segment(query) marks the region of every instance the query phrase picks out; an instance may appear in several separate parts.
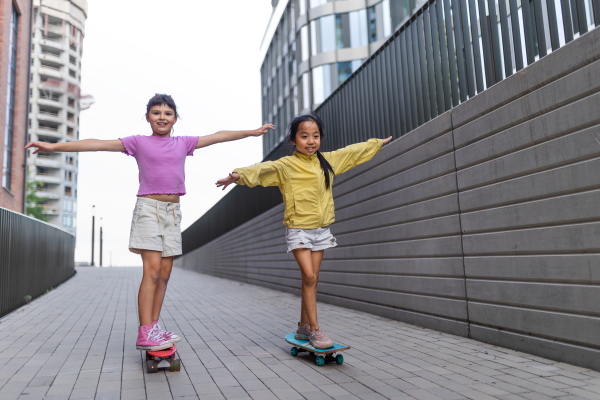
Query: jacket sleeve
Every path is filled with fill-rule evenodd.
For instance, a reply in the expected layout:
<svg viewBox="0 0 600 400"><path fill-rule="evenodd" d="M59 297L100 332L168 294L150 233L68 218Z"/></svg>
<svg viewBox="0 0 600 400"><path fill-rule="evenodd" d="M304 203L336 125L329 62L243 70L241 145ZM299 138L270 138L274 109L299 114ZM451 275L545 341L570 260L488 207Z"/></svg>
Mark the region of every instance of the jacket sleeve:
<svg viewBox="0 0 600 400"><path fill-rule="evenodd" d="M279 161L268 161L266 162L258 163L248 167L234 169L234 172L238 173L240 177L236 182L237 184L246 185L250 187L261 186L279 186L283 181L283 164Z"/></svg>
<svg viewBox="0 0 600 400"><path fill-rule="evenodd" d="M350 169L370 160L378 153L380 152L384 142L380 139L372 138L365 142L353 144L332 152L323 153L324 156L329 162L333 168L336 175L342 174Z"/></svg>

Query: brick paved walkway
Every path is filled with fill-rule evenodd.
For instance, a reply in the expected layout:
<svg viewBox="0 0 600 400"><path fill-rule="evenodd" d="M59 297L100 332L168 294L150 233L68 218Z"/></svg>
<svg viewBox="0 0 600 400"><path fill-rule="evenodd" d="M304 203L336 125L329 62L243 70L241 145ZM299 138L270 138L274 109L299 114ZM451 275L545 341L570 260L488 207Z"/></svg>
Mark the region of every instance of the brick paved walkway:
<svg viewBox="0 0 600 400"><path fill-rule="evenodd" d="M299 297L262 288L219 279L181 270L174 270L163 313L163 326L180 334L184 338L178 346L182 367L179 373L164 372L145 374L143 354L134 347L137 330L136 295L141 273L139 268L83 269L75 277L55 290L0 320L0 399L198 399L412 399L600 399L600 373L528 355L342 308L320 304L320 319L332 337L354 347L346 352L344 365L329 364L318 368L311 357L292 358L283 337L296 322L299 306ZM372 342L363 344L362 337Z"/></svg>

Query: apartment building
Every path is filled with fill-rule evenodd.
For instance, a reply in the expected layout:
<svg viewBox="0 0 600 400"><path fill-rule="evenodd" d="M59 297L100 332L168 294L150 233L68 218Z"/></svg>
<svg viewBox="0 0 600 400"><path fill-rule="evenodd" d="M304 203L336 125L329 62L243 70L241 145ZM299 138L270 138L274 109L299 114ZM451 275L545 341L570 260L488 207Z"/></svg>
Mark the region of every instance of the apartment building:
<svg viewBox="0 0 600 400"><path fill-rule="evenodd" d="M25 168L26 158L24 149L27 139L28 88L29 78L32 4L31 0L13 0L11 1L0 1L0 124L2 139L0 143L0 163L2 167L2 189L0 189L0 206L17 212L24 212L25 202Z"/></svg>
<svg viewBox="0 0 600 400"><path fill-rule="evenodd" d="M53 143L79 140L79 120L80 112L91 104L88 98L82 99L80 88L83 47L87 14L87 0L34 0L33 30L29 124L31 140L39 140ZM44 214L52 224L76 234L78 153L57 153L49 154L43 152L29 155L28 166L29 180L44 184L38 190L38 197L45 199L38 205L44 208Z"/></svg>

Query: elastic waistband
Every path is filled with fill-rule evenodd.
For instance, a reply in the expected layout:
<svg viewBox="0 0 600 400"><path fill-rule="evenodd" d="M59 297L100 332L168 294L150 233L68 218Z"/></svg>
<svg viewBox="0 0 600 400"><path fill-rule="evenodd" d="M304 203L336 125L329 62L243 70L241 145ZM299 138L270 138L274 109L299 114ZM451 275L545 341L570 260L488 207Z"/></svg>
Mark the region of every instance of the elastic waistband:
<svg viewBox="0 0 600 400"><path fill-rule="evenodd" d="M137 197L137 202L139 202L154 206L155 207L168 209L169 208L174 208L179 209L180 207L180 203L165 202L149 198L143 197Z"/></svg>

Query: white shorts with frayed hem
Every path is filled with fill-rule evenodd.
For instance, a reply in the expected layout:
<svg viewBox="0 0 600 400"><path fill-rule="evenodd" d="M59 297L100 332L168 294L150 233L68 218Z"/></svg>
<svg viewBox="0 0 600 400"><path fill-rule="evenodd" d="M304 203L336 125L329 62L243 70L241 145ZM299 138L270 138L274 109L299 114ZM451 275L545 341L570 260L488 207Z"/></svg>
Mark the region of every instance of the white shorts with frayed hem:
<svg viewBox="0 0 600 400"><path fill-rule="evenodd" d="M182 254L181 220L182 216L179 203L169 203L143 197L138 197L133 214L129 244L129 250L134 253L140 254L142 250L147 250L160 251L163 257L177 256Z"/></svg>
<svg viewBox="0 0 600 400"><path fill-rule="evenodd" d="M313 251L320 251L337 246L336 240L327 226L326 228L304 229L287 228L286 237L288 252L300 248L305 248L310 249Z"/></svg>

